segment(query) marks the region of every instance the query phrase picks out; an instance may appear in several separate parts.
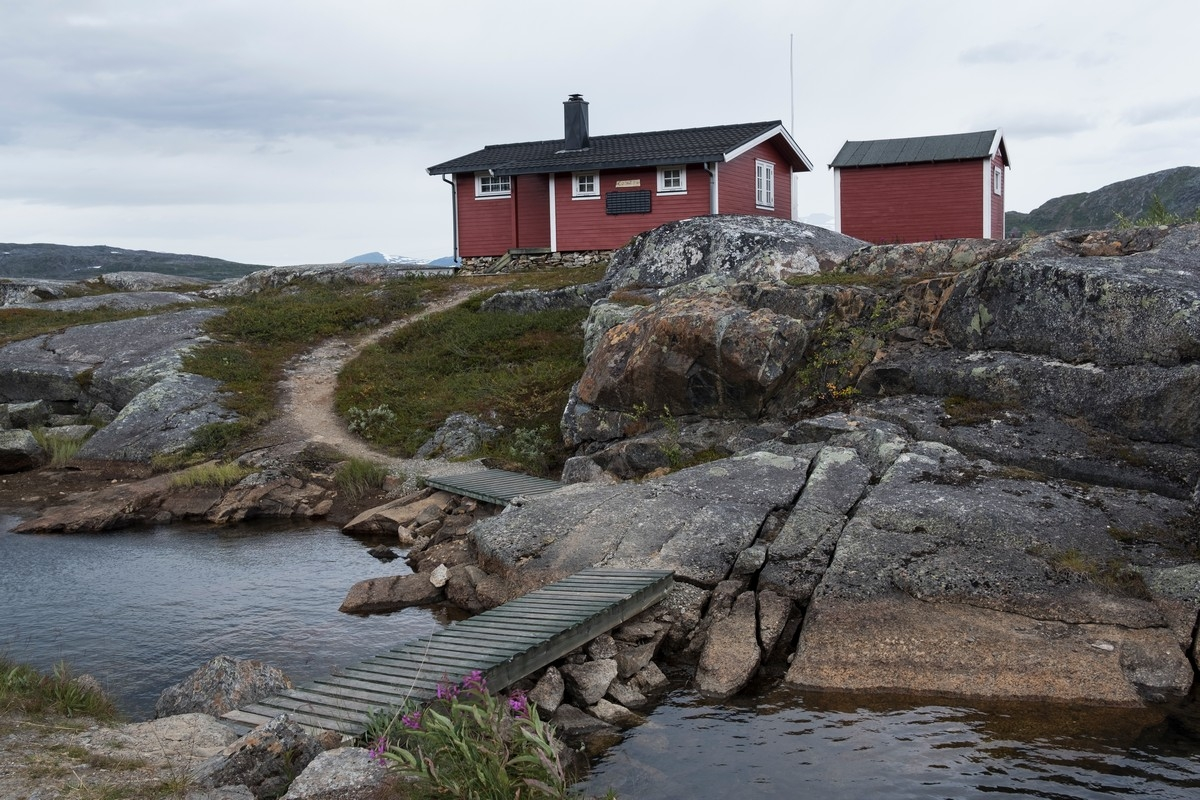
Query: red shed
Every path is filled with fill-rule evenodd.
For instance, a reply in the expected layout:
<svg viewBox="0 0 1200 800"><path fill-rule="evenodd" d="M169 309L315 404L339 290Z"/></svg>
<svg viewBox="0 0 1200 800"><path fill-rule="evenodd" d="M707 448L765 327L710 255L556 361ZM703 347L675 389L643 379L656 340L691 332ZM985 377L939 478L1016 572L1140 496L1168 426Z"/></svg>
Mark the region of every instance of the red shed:
<svg viewBox="0 0 1200 800"><path fill-rule="evenodd" d="M454 209L455 253L466 265L491 263L506 255L607 253L626 244L631 237L665 223L698 215L724 213L757 214L792 219L792 174L812 170L812 164L779 121L603 136L590 136L587 103L577 94L564 103L564 135L562 139L495 145L428 168L429 174L449 176Z"/></svg>
<svg viewBox="0 0 1200 800"><path fill-rule="evenodd" d="M925 241L954 238L1004 238L1004 211L1005 169L1009 164L1005 143L999 129L971 133L870 141L846 141L834 160L836 228L839 232L876 244Z"/></svg>

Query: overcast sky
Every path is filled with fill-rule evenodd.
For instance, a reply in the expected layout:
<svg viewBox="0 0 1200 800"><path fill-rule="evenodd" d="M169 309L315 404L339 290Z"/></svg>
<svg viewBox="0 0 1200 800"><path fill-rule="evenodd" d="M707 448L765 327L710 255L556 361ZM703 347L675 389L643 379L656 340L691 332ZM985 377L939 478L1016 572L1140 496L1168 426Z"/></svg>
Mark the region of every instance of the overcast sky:
<svg viewBox="0 0 1200 800"><path fill-rule="evenodd" d="M1008 179L1007 209L1029 211L1049 198L1168 168L1200 164L1200 4L1193 0L1156 0L1152 3L1046 0L893 2L884 0L607 0L593 3L490 0L373 0L0 0L0 241L94 244L207 255L263 265L335 262L368 251L431 258L451 254L450 189L424 168L491 144L562 137L562 103L571 92L585 95L593 135L781 119L817 169L798 178L799 215L834 212L830 162L844 141L1003 129L1013 167ZM794 36L794 124L789 62L789 35Z"/></svg>

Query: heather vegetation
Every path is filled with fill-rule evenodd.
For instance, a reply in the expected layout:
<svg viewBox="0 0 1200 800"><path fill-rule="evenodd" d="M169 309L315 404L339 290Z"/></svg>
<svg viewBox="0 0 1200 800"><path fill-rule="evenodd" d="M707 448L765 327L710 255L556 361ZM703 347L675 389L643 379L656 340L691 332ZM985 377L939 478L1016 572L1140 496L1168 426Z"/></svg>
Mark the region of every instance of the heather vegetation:
<svg viewBox="0 0 1200 800"><path fill-rule="evenodd" d="M458 411L480 416L503 428L499 438L487 445L485 454L543 475L559 466L564 455L557 432L558 419L572 385L582 373L582 325L587 309L558 310L530 313L481 311L482 297L477 297L463 305L405 327L361 355L340 375L336 407L353 430L375 445L411 457L451 413ZM597 269L527 274L506 279L513 288L557 288L599 277Z"/></svg>

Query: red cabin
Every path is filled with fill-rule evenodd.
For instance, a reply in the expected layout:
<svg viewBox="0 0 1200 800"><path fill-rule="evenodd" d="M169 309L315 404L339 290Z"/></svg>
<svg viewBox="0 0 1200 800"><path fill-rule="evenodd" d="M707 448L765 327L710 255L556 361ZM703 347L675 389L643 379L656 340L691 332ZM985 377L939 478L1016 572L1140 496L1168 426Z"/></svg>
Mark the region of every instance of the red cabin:
<svg viewBox="0 0 1200 800"><path fill-rule="evenodd" d="M926 241L955 238L1003 238L1005 234L1004 211L1005 168L1010 165L1001 131L992 130L970 133L899 139L846 142L830 165L835 177L836 231L876 244Z"/></svg>
<svg viewBox="0 0 1200 800"><path fill-rule="evenodd" d="M705 214L757 214L792 219L792 174L811 171L812 164L779 121L593 137L588 130L588 104L577 94L564 103L564 139L495 145L428 168L429 175L444 175L452 187L456 255L469 267L485 265L507 255L592 254L605 257L637 234L668 222Z"/></svg>

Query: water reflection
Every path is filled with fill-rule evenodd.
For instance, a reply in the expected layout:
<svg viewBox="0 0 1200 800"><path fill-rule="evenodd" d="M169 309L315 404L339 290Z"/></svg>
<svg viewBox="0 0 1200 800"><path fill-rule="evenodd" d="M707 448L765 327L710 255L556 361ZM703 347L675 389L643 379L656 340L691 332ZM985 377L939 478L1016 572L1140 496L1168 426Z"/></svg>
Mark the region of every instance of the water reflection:
<svg viewBox="0 0 1200 800"><path fill-rule="evenodd" d="M17 519L0 516L0 606L5 612L0 632L0 654L46 669L63 659L78 671L94 674L133 718L148 718L159 693L216 654L255 658L278 666L300 682L434 630L442 624L429 610L411 609L385 616L355 617L336 611L350 586L359 579L408 572L402 559L386 565L367 555L363 544L328 526L271 525L222 529L172 526L137 532L69 536L17 535L8 532Z"/></svg>
<svg viewBox="0 0 1200 800"><path fill-rule="evenodd" d="M888 697L857 701L845 695L807 694L779 688L756 699L713 705L684 690L673 693L618 745L602 756L580 789L598 795L612 787L620 797L659 798L709 798L735 794L740 798L964 798L999 794L1046 798L1080 798L1126 796L1194 799L1200 795L1200 736L1194 724L1195 705L1165 712L1062 708L1024 704L977 706L929 705L929 698Z"/></svg>

